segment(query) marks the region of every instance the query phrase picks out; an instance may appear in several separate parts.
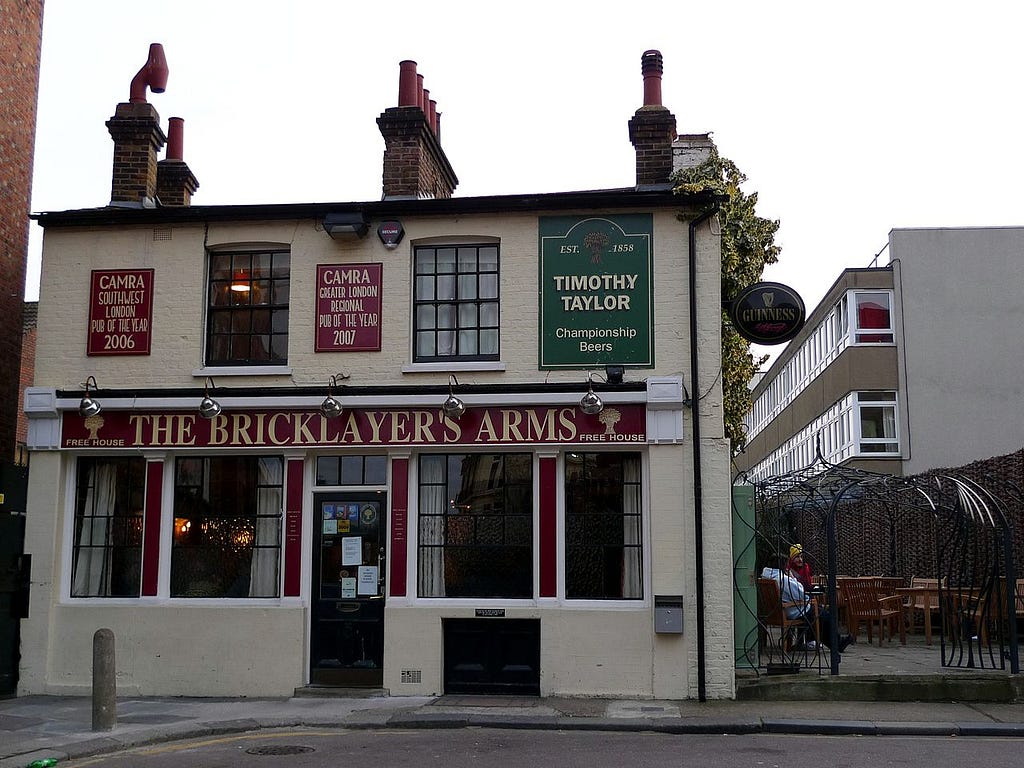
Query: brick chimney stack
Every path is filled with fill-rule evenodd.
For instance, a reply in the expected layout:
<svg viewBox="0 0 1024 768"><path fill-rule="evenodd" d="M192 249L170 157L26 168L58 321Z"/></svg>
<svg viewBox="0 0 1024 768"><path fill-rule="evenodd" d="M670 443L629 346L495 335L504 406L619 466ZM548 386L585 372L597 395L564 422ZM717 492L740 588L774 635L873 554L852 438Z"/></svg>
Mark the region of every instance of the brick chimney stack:
<svg viewBox="0 0 1024 768"><path fill-rule="evenodd" d="M383 199L420 198L450 198L459 182L439 142L439 114L436 110L436 102L429 99L429 91L423 88L422 75L417 75L416 62L407 60L400 63L400 73L398 106L386 109L376 120L385 142L383 169Z"/></svg>
<svg viewBox="0 0 1024 768"><path fill-rule="evenodd" d="M158 113L146 100L147 87L156 93L163 93L169 73L161 44L155 43L150 46L148 62L140 69L131 82L129 102L117 104L114 115L106 124L114 142L111 205L126 207L155 207L157 172L157 154L167 140L160 126Z"/></svg>
<svg viewBox="0 0 1024 768"><path fill-rule="evenodd" d="M162 206L184 207L190 205L191 197L199 187L198 181L183 159L183 136L184 120L179 117L170 117L169 122L166 158L157 163L156 193Z"/></svg>
<svg viewBox="0 0 1024 768"><path fill-rule="evenodd" d="M636 151L636 182L638 187L668 184L673 170L673 142L676 138L676 120L674 115L662 105L661 84L663 69L663 56L658 50L647 50L642 55L641 66L644 82L644 103L629 122L629 134Z"/></svg>

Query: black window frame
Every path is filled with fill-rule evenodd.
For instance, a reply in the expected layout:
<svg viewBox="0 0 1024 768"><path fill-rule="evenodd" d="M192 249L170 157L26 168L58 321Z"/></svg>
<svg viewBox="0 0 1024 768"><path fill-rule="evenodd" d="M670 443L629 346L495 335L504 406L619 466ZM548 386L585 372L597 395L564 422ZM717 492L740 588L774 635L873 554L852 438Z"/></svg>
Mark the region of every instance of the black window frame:
<svg viewBox="0 0 1024 768"><path fill-rule="evenodd" d="M170 597L187 599L198 598L277 598L281 596L283 556L284 457L280 455L190 455L177 457L174 462L174 529L172 535L170 573ZM255 590L252 584L253 558L258 555L272 555L273 576L270 590ZM274 471L268 481L260 477L261 462L275 462ZM278 503L260 509L260 500L267 494ZM193 579L193 568L198 568L202 579ZM243 498L246 490L251 492L252 498ZM225 462L215 469L212 462Z"/></svg>
<svg viewBox="0 0 1024 768"><path fill-rule="evenodd" d="M418 598L529 599L534 597L534 539L533 454L523 452L480 452L476 453L421 454L418 458L417 575L417 594ZM440 585L431 585L432 569L440 566ZM425 471L425 462L434 462L442 472ZM522 473L515 479L508 479L510 461L518 462L510 471ZM455 462L459 463L457 478L454 472ZM500 462L500 471L490 471Z"/></svg>
<svg viewBox="0 0 1024 768"><path fill-rule="evenodd" d="M205 347L205 364L210 367L283 366L288 364L288 331L290 308L290 277L291 255L288 247L210 251L208 258ZM234 290L234 286L246 286L248 290ZM241 355L243 339L247 352Z"/></svg>
<svg viewBox="0 0 1024 768"><path fill-rule="evenodd" d="M415 246L413 256L412 356L415 363L459 361L495 361L500 359L500 245L496 241L459 244L434 244ZM443 251L453 251L453 270L438 270L437 255ZM493 268L481 266L481 252L493 250ZM493 352L480 353L483 340L493 340ZM452 334L450 352L441 353L437 350L449 347L443 336ZM485 314L493 314L493 323L485 321ZM471 269L468 251L475 251ZM445 290L450 281L453 291Z"/></svg>
<svg viewBox="0 0 1024 768"><path fill-rule="evenodd" d="M77 463L71 577L69 593L72 598L138 598L141 594L146 470L146 459L139 457L90 456L78 458ZM100 466L105 466L115 473L116 489L110 514L96 514L99 501L94 491ZM97 558L102 564L95 577L80 574L80 569L86 567L87 553L102 553ZM83 590L77 585L83 578L98 578L102 583L102 591Z"/></svg>
<svg viewBox="0 0 1024 768"><path fill-rule="evenodd" d="M640 600L644 598L643 465L641 452L571 452L566 455L565 492L565 596L567 600ZM600 464L618 458L618 476L614 478ZM633 542L627 541L624 529L628 518L634 519ZM628 576L636 584L637 594L626 594L624 583ZM627 479L627 460L634 462L635 478ZM627 492L632 494L628 502L634 511L627 511ZM631 549L635 554L631 564L627 555Z"/></svg>

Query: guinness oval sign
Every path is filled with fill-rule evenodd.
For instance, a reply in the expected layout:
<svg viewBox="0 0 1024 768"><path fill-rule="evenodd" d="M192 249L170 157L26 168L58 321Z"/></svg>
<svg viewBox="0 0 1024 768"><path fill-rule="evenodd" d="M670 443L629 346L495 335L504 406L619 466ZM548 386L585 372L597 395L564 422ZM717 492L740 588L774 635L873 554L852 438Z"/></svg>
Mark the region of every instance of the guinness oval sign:
<svg viewBox="0 0 1024 768"><path fill-rule="evenodd" d="M787 342L797 335L803 326L806 318L805 306L801 298L792 288L779 283L761 282L747 287L734 299L728 309L729 317L740 336L749 341L765 345L772 345Z"/></svg>

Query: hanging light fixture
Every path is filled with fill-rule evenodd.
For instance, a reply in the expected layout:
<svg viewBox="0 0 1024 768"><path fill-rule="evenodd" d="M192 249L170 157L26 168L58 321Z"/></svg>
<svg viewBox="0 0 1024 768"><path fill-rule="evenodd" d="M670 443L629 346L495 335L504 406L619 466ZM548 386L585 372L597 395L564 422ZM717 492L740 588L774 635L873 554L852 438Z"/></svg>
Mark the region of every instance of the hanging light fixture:
<svg viewBox="0 0 1024 768"><path fill-rule="evenodd" d="M604 404L600 397L593 391L593 374L588 373L588 390L582 397L579 402L579 406L583 413L590 415L598 414L604 409Z"/></svg>
<svg viewBox="0 0 1024 768"><path fill-rule="evenodd" d="M453 393L453 384L458 386L458 381L454 374L450 374L449 381L449 392L448 396L441 406L443 414L447 417L457 420L463 415L466 409L465 403Z"/></svg>
<svg viewBox="0 0 1024 768"><path fill-rule="evenodd" d="M200 416L206 419L211 419L221 413L222 407L218 402L210 397L209 390L215 387L211 377L206 377L206 381L204 387L204 396L200 402L198 409Z"/></svg>
<svg viewBox="0 0 1024 768"><path fill-rule="evenodd" d="M233 273L230 289L234 292L247 293L251 290L251 284L246 270L240 269Z"/></svg>
<svg viewBox="0 0 1024 768"><path fill-rule="evenodd" d="M334 389L337 385L337 376L333 375L330 378L327 396L320 406L320 409L323 415L328 418L334 418L340 415L343 410L343 406L334 396Z"/></svg>
<svg viewBox="0 0 1024 768"><path fill-rule="evenodd" d="M81 416L86 418L98 415L102 409L100 403L93 399L90 395L90 386L94 391L98 388L95 378L90 375L82 385L85 391L79 406L79 412Z"/></svg>

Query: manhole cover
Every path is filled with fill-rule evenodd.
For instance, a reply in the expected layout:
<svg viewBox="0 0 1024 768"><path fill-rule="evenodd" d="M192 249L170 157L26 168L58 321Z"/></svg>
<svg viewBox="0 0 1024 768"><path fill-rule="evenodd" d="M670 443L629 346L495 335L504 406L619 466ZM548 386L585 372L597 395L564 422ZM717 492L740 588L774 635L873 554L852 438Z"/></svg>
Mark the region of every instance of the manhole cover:
<svg viewBox="0 0 1024 768"><path fill-rule="evenodd" d="M275 756L307 753L315 751L313 747L297 745L264 745L253 747L246 750L247 754L260 755L275 755Z"/></svg>

